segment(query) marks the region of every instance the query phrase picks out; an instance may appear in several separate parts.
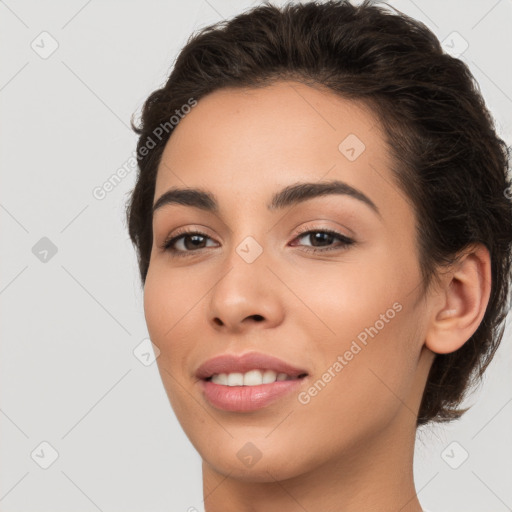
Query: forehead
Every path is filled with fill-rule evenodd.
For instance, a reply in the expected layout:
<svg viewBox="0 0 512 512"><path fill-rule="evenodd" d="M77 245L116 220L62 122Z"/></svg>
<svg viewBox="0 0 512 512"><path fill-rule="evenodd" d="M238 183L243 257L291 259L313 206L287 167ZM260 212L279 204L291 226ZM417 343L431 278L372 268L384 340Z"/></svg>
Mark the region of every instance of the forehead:
<svg viewBox="0 0 512 512"><path fill-rule="evenodd" d="M221 198L224 193L239 197L250 192L251 196L268 196L268 187L277 188L300 181L341 180L371 193L389 173L388 151L377 118L363 103L345 99L328 90L311 87L298 82L282 81L262 88L227 88L216 91L204 97L177 125L164 150L157 175L155 198L171 187L201 187L211 190Z"/></svg>

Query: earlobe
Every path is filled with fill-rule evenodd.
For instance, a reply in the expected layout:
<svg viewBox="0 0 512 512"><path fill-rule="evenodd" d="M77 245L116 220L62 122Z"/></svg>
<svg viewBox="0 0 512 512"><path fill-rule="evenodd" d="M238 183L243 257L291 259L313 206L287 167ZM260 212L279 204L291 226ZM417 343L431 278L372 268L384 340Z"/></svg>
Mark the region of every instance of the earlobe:
<svg viewBox="0 0 512 512"><path fill-rule="evenodd" d="M491 285L491 265L489 252L485 246L478 244L466 250L449 272L443 276L442 284L431 299L433 304L431 318L426 335L425 344L431 351L441 354L455 352L475 333L483 318L489 301Z"/></svg>

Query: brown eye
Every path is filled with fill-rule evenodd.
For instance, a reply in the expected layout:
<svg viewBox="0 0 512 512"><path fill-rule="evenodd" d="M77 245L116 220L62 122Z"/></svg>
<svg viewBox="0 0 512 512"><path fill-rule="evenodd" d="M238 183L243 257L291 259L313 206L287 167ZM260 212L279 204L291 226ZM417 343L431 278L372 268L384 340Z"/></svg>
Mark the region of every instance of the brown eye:
<svg viewBox="0 0 512 512"><path fill-rule="evenodd" d="M343 249L355 242L351 239L342 234L335 231L322 229L324 230L310 230L300 233L294 240L305 239L309 239L312 245L310 248L306 246L305 250L313 252L324 252L330 250ZM340 242L336 245L332 246L332 242L336 240Z"/></svg>
<svg viewBox="0 0 512 512"><path fill-rule="evenodd" d="M206 240L211 238L207 235L203 233L195 231L186 231L166 240L161 248L175 255L186 255L189 253L196 252L197 249L207 248L206 244Z"/></svg>

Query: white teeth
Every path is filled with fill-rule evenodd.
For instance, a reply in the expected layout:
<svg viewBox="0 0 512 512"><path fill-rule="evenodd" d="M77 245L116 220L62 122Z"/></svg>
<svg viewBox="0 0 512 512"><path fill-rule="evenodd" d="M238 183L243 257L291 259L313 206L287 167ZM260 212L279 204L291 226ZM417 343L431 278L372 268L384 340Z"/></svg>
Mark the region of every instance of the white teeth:
<svg viewBox="0 0 512 512"><path fill-rule="evenodd" d="M227 385L230 386L242 386L244 382L244 377L242 373L231 373L227 375Z"/></svg>
<svg viewBox="0 0 512 512"><path fill-rule="evenodd" d="M272 370L265 370L263 371L255 369L256 370L251 370L245 373L240 373L236 372L227 374L225 373L215 374L210 378L212 383L230 386L254 386L271 383L278 381L290 380L293 379L285 373L279 373L279 374Z"/></svg>
<svg viewBox="0 0 512 512"><path fill-rule="evenodd" d="M277 375L275 371L271 370L266 370L263 374L262 378L262 382L263 384L275 382L276 380Z"/></svg>
<svg viewBox="0 0 512 512"><path fill-rule="evenodd" d="M228 385L228 383L227 374L223 373L219 374L216 374L212 376L211 381L214 383L224 385Z"/></svg>
<svg viewBox="0 0 512 512"><path fill-rule="evenodd" d="M250 371L245 373L243 377L243 385L248 386L260 385L263 383L263 379L261 371L257 370L252 370Z"/></svg>

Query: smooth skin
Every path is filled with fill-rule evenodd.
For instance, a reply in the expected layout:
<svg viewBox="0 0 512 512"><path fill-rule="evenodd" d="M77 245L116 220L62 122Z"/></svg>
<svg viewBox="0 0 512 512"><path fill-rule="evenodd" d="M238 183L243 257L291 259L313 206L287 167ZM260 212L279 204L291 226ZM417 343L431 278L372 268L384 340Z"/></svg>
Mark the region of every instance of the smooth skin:
<svg viewBox="0 0 512 512"><path fill-rule="evenodd" d="M144 291L144 309L150 337L161 352L157 360L164 387L182 428L202 458L204 502L206 512L343 511L422 512L413 482L413 460L417 413L428 374L436 353L454 352L468 340L483 318L490 291L490 253L482 245L470 248L456 265L442 273L439 285L423 293L412 207L394 181L389 153L376 117L362 104L341 98L330 91L284 80L260 89L223 89L205 96L180 122L166 145L158 170L154 201L171 188L200 188L214 195L220 207L215 213L180 204L168 204L155 211L153 221L154 244ZM257 351L273 355L309 372L299 391L307 391L350 347L360 333L374 324L397 302L402 308L306 405L300 402L295 392L262 409L248 413L222 411L211 406L203 396L195 373L199 365L218 354ZM378 207L378 213L362 200L345 194L325 195L279 210L269 211L266 206L274 193L297 182L324 182L339 179L365 195ZM352 162L338 146L352 133L366 146L363 152ZM250 264L236 250L249 235L264 251ZM181 228L206 233L206 237L185 236L174 243L175 253L161 249L166 240ZM249 467L236 454L250 441L261 458ZM333 230L355 242L346 246L335 237L297 233L306 229L322 233L323 229ZM313 248L334 250L312 253Z"/></svg>

